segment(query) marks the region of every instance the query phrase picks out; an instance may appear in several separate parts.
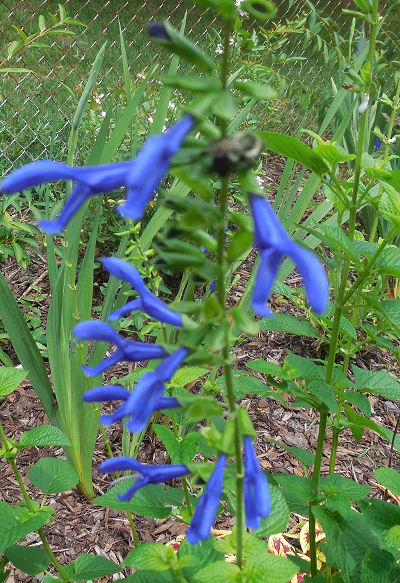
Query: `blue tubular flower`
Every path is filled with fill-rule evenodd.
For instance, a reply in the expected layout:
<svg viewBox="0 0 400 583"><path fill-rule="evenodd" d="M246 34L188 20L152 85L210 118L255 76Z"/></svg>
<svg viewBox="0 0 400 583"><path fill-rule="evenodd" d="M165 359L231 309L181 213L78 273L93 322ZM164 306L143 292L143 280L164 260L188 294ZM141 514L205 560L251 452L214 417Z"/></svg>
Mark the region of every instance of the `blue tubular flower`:
<svg viewBox="0 0 400 583"><path fill-rule="evenodd" d="M75 168L60 162L42 160L27 165L15 171L2 182L1 190L6 193L14 193L44 182L70 179L77 182L57 219L40 221L40 225L46 232L55 234L60 233L86 200L100 193L107 192L123 186L127 187L128 192L126 202L118 208L123 216L136 220L142 216L146 205L152 197L154 192L169 169L172 156L178 151L185 137L194 125L194 118L190 115L186 115L163 134L151 137L147 140L134 160L121 163Z"/></svg>
<svg viewBox="0 0 400 583"><path fill-rule="evenodd" d="M109 257L102 260L107 271L116 277L129 283L138 293L140 297L128 302L125 306L120 309L116 310L109 315L110 321L115 321L125 314L134 310L141 310L159 321L176 326L183 327L182 316L178 313L168 308L166 304L147 289L137 269L126 261L113 257Z"/></svg>
<svg viewBox="0 0 400 583"><path fill-rule="evenodd" d="M224 472L226 457L225 453L221 453L219 457L211 477L208 482L205 490L198 503L186 536L187 540L192 544L196 544L200 541L208 538L215 516L222 492Z"/></svg>
<svg viewBox="0 0 400 583"><path fill-rule="evenodd" d="M119 400L122 395L124 403L118 407L114 413L107 415L102 415L99 420L105 425L109 425L120 419L127 417L128 419L126 426L128 430L135 433L142 431L152 413L156 410L170 406L171 401L163 395L165 387L165 382L169 381L181 364L189 352L188 348L181 347L175 352L167 357L157 366L155 370L144 374L135 386L134 390L127 395L119 391L115 393L115 397L111 396L110 400L115 399ZM95 397L105 396L105 392L99 390Z"/></svg>
<svg viewBox="0 0 400 583"><path fill-rule="evenodd" d="M189 470L186 465L182 464L178 465L143 465L138 460L125 456L108 459L99 466L100 471L106 473L116 472L130 470L138 475L134 485L128 489L126 493L118 496L119 500L124 502L131 500L136 491L148 484L156 484L171 480L188 474Z"/></svg>
<svg viewBox="0 0 400 583"><path fill-rule="evenodd" d="M73 332L75 336L84 340L99 340L113 343L117 346L117 350L94 367L83 366L82 369L88 376L96 376L104 371L108 368L122 361L136 362L146 360L165 358L168 354L163 347L159 345L132 341L124 338L108 323L98 320L94 320L79 323L75 327Z"/></svg>
<svg viewBox="0 0 400 583"><path fill-rule="evenodd" d="M268 482L266 477L260 467L252 444L252 440L250 436L244 436L244 466L245 470L244 483L244 496L246 515L246 523L249 528L257 529L260 525L260 518L269 516L271 508L271 503Z"/></svg>
<svg viewBox="0 0 400 583"><path fill-rule="evenodd" d="M324 270L318 259L311 251L304 248L293 241L282 226L269 203L264 197L250 193L250 204L253 217L255 232L255 243L261 255L259 268L256 277L252 305L255 311L262 316L272 316L273 314L266 304L283 257L288 256L294 261L303 279L308 300L313 310L319 313L323 312L327 304L329 289L328 279Z"/></svg>
<svg viewBox="0 0 400 583"><path fill-rule="evenodd" d="M102 386L96 387L89 390L83 394L82 399L86 402L93 402L112 401L117 400L126 402L131 395L133 393L120 385L104 385ZM167 396L159 398L155 405L154 411L158 410L176 408L182 407L176 398Z"/></svg>

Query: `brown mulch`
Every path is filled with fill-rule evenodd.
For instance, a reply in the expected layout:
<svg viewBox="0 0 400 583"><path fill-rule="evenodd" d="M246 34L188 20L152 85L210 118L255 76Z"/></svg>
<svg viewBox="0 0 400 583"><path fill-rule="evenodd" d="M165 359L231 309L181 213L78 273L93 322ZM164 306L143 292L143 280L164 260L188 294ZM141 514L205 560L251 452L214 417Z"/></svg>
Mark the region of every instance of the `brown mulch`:
<svg viewBox="0 0 400 583"><path fill-rule="evenodd" d="M61 564L71 563L81 553L100 554L120 563L134 545L129 522L124 513L94 506L75 489L65 493L49 496L47 501L55 510L55 521L43 528L57 558ZM285 450L265 441L265 437L279 440L288 445L315 451L318 429L318 415L313 409L287 408L271 399L248 396L240 403L246 407L258 432L256 447L261 466L268 472L285 472L303 475L302 465ZM342 432L338 450L337 473L370 486L375 497L380 495L373 478L374 469L388 463L391 445L367 429L362 440L356 445L350 431ZM238 368L245 368L245 363L256 358L268 358L281 365L288 350L304 357L319 357L317 340L282 333L261 331L256 338L246 338L235 350ZM33 389L27 380L11 394L1 401L0 418L8 437L16 439L24 432L38 425L49 422ZM45 273L46 265L44 256L35 255L27 272L11 259L1 267L4 275L12 284L13 291L18 299L33 285L39 288L38 293L33 287L28 294L48 294L49 290ZM170 518L157 520L134 515L135 525L141 541L165 543L185 532L187 527ZM28 448L19 454L17 462L29 494L40 502L42 494L28 481L27 470L40 458L46 456L64 457L61 448L41 448ZM372 412L371 419L393 430L399 413L399 405L387 399L369 396ZM0 459L0 499L14 505L21 499L20 491L11 467ZM394 370L393 362L385 351L371 351L357 360L357 366L373 370ZM95 494L99 495L106 492L111 478L98 473L97 467L107 456L101 435L98 439L93 461ZM164 463L166 455L161 443L147 437L141 447L140 460L150 463ZM236 303L240 298L254 263L254 251L240 269L240 280L231 292L231 302ZM278 184L283 164L279 158L271 157L267 162L266 184ZM12 570L8 583L35 582L39 579ZM288 304L279 304L279 297L273 297L273 310L296 314L296 309ZM231 515L225 514L218 519L216 528L231 529L234 523ZM37 532L27 536L27 545L42 546ZM300 286L300 277L293 272L287 283L293 286ZM394 451L392 466L399 469L400 455ZM98 580L104 582L123 578L123 573ZM329 459L323 457L322 474L328 472ZM43 298L40 308L45 319L47 298ZM120 436L111 433L113 443L119 448ZM15 357L9 347L8 351L16 365ZM109 428L107 431L120 433L119 429ZM329 431L326 448L329 452Z"/></svg>

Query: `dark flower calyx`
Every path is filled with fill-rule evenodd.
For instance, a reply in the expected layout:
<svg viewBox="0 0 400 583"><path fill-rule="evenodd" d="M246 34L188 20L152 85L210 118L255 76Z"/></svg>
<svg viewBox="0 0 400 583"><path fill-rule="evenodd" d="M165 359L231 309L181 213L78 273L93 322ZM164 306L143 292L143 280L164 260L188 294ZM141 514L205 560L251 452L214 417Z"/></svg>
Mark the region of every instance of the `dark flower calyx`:
<svg viewBox="0 0 400 583"><path fill-rule="evenodd" d="M147 32L150 37L153 38L160 40L165 40L169 42L170 38L168 34L164 23L160 22L153 22L155 23L150 23L147 28Z"/></svg>

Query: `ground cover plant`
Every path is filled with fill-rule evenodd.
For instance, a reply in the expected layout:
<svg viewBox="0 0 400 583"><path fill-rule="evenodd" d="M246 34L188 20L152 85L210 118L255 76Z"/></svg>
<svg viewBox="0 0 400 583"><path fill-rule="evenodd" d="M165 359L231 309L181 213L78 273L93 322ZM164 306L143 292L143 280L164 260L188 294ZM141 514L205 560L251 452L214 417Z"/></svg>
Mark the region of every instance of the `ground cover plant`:
<svg viewBox="0 0 400 583"><path fill-rule="evenodd" d="M8 563L46 582L73 582L123 575L129 582L172 581L200 583L207 580L285 583L289 581L342 582L399 581L399 474L391 465L400 444L395 431L373 420L369 394L399 400L399 381L391 373L359 367L357 357L371 350L383 352L398 364L399 301L397 297L400 176L394 155L400 88L400 77L396 73L394 98L382 95L374 74L380 63L376 43L381 21L376 0L357 0L350 14L370 29L365 46L350 59L344 86L335 94L317 133L308 131L311 147L293 136L264 130L240 131L256 101L275 99L274 88L243 77L232 61L234 43L247 16L264 24L276 11L268 0L198 0L198 4L216 10L224 23L221 60L217 62L184 35L185 19L179 32L168 22L151 22L147 30L151 40L173 55L162 89L151 135L140 148L134 140L131 159L112 162L145 92L148 78L133 93L121 34L127 106L111 122L113 111L109 109L84 166L74 164L83 116L103 63L105 44L95 58L72 123L67 162L43 160L19 168L3 180L0 187L5 196L45 184L67 180L66 197L54 204L50 186L43 186L46 204L39 225L45 233L51 297L46 325L45 352L32 333L4 277L0 275L0 315L22 368L0 367L0 395L7 397L27 376L52 424L40 425L19 436L7 437L1 423L2 456L12 469L21 492L19 502L0 502L2 581L9 577ZM47 498L75 487L93 504L126 512L135 544L120 565L100 554L84 553L68 564L60 563L45 534L54 511ZM248 394L281 403L288 409L314 410L318 420L316 451L286 446L301 465L301 473L263 472L255 449L256 429L242 398ZM337 472L337 457L341 437L348 429L357 444L368 429L392 445L388 467L379 467L373 477L382 485L383 499L370 496L371 489ZM242 336L257 335L260 330L285 332L318 340L318 355L288 353L282 364L261 357L248 362L238 370L234 354ZM185 540L175 546L140 541L135 514L159 518L171 517L187 526ZM269 202L257 176L258 158L265 149L288 158L274 202ZM44 494L41 502L31 497L17 464L27 447L62 447L65 457L42 457L28 471L29 482ZM100 258L96 252L102 224L116 210L125 222L117 234L118 248ZM94 499L92 461L99 424L107 455L98 470L110 476L110 490ZM253 246L258 259L238 301L232 302L229 293ZM145 463L141 452L147 436L156 437L166 450L165 463ZM166 118L172 89L192 94L172 123ZM211 535L213 525L221 511L235 516L235 525L221 540ZM296 316L276 311L270 297L273 290L296 310ZM101 305L93 303L93 288L100 265L104 276ZM389 107L387 126L373 127L378 102ZM117 451L105 428L123 425L122 442ZM302 287L289 287L284 280L296 267ZM195 67L196 74L176 74L179 59ZM31 531L38 531L41 547L22 544ZM128 374L109 375L121 362L131 363ZM363 210L369 214L370 222L360 223ZM350 123L354 140L344 140ZM332 122L333 134L328 141L325 132ZM339 114L350 90L352 99ZM329 464L322 472L324 455ZM299 539L297 547L287 541Z"/></svg>

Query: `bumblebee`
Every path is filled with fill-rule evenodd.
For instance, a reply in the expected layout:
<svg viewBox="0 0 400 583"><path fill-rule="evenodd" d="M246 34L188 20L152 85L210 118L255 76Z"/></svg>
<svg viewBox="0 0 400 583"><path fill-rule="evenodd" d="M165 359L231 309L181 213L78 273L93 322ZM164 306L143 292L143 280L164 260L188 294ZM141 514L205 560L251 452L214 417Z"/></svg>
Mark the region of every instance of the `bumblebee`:
<svg viewBox="0 0 400 583"><path fill-rule="evenodd" d="M241 168L250 168L254 162L261 154L264 148L263 140L258 136L250 132L242 131L230 137L224 138L211 143L204 153L212 155L212 170L221 176L226 176Z"/></svg>

